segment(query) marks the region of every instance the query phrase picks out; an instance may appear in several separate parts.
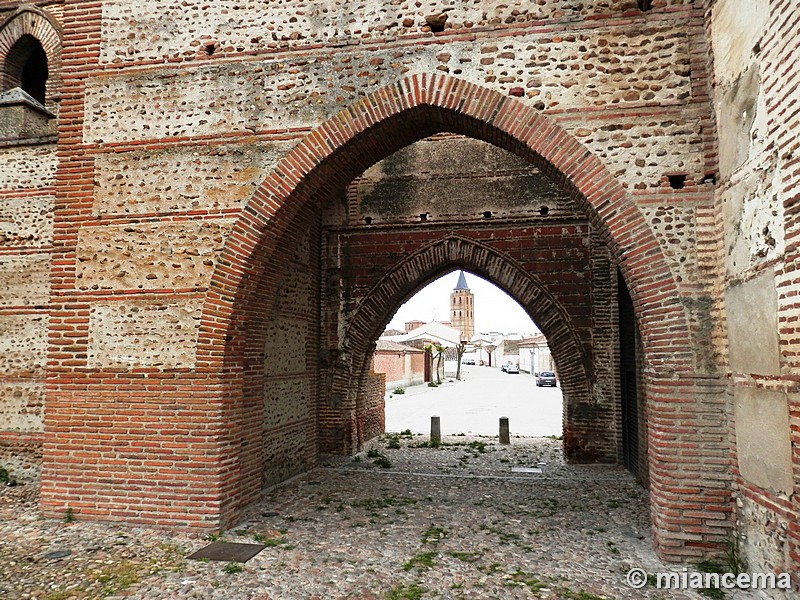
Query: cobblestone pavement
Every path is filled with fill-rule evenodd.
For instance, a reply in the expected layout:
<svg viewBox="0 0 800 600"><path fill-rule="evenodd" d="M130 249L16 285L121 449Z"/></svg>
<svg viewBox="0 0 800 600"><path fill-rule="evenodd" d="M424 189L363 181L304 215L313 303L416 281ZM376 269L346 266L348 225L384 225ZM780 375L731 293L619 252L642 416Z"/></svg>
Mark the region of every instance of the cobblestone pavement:
<svg viewBox="0 0 800 600"><path fill-rule="evenodd" d="M34 490L21 487L0 490L0 597L7 600L91 598L269 600L298 599L531 598L581 600L641 598L664 599L703 598L694 591L659 590L651 584L638 591L625 585L625 574L636 566L653 573L667 570L651 549L646 493L624 470L612 466L564 466L559 442L548 438L515 438L510 446L500 446L495 438L447 437L440 448L426 448L423 436L384 436L355 458L337 458L270 491L239 526L221 535L220 541L265 544L266 548L245 564L191 560L185 557L210 543L200 534L64 520L45 520L38 517ZM756 598L751 592L726 593L728 598ZM541 474L518 469L541 469Z"/></svg>

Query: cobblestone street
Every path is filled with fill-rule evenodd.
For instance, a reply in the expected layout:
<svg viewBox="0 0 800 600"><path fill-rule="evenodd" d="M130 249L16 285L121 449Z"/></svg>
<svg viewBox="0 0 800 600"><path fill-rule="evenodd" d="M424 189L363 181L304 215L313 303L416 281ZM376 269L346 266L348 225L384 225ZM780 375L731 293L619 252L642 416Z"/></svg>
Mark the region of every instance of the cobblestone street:
<svg viewBox="0 0 800 600"><path fill-rule="evenodd" d="M354 459L340 457L271 491L243 523L219 537L218 541L265 544L266 548L245 564L189 560L185 557L210 543L210 538L191 533L39 518L32 490L21 487L0 490L0 565L0 597L9 600L36 598L51 600L99 598L260 600L354 598L366 599L439 598L532 598L578 600L637 598L701 598L694 591L659 590L651 585L637 591L626 586L625 573L637 566L652 574L666 569L651 550L647 494L622 468L601 466L566 466L561 459L560 441L546 438L513 438L511 446L498 446L496 438L459 436L445 437L440 448L427 447L426 436L386 435ZM756 597L740 592L727 598Z"/></svg>

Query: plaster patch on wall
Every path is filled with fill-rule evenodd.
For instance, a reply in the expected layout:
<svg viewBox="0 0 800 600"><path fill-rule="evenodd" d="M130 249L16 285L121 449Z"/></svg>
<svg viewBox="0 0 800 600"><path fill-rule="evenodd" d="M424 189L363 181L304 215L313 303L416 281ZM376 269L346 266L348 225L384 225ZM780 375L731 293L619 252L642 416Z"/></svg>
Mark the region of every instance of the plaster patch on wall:
<svg viewBox="0 0 800 600"><path fill-rule="evenodd" d="M323 43L356 43L363 40L393 38L399 35L418 35L429 30L424 17L449 9L447 25L456 30L552 19L573 18L622 12L637 6L636 0L595 0L581 3L570 0L552 0L533 2L526 0L401 0L392 1L360 0L348 3L325 0L272 0L266 4L258 0L219 0L211 4L189 0L173 5L165 5L157 0L143 0L134 4L123 0L103 2L101 62L121 62L170 59L197 56L210 42L221 52L261 50L265 48L283 48ZM665 4L674 6L687 4L692 0L666 0Z"/></svg>
<svg viewBox="0 0 800 600"><path fill-rule="evenodd" d="M719 166L721 179L726 180L749 159L756 157L763 151L768 131L768 114L765 93L761 85L758 65L753 65L731 84L718 86L715 96L715 108L717 116L719 140Z"/></svg>
<svg viewBox="0 0 800 600"><path fill-rule="evenodd" d="M181 289L207 286L213 271L216 260L233 225L231 220L190 221L86 227L78 231L76 285L81 290L109 289L117 290L132 289Z"/></svg>
<svg viewBox="0 0 800 600"><path fill-rule="evenodd" d="M739 386L734 391L737 454L740 472L744 479L762 488L788 497L792 495L794 487L788 401L785 393L769 390L743 387Z"/></svg>
<svg viewBox="0 0 800 600"><path fill-rule="evenodd" d="M50 297L50 254L36 254L34 255L12 256L0 257L0 306L34 306L47 304Z"/></svg>
<svg viewBox="0 0 800 600"><path fill-rule="evenodd" d="M307 371L307 346L309 339L309 323L305 320L278 315L267 325L265 336L266 337L264 366L265 376L302 373Z"/></svg>
<svg viewBox="0 0 800 600"><path fill-rule="evenodd" d="M0 380L0 423L2 423L2 430L36 432L43 431L44 384L36 381L6 382Z"/></svg>
<svg viewBox="0 0 800 600"><path fill-rule="evenodd" d="M288 150L290 144L238 145L169 149L156 152L137 151L119 154L99 155L95 162L97 187L93 209L94 214L131 214L207 210L211 211L241 208L251 197L266 175Z"/></svg>
<svg viewBox="0 0 800 600"><path fill-rule="evenodd" d="M134 300L98 303L91 309L89 321L89 345L87 363L90 368L116 368L157 367L163 369L194 369L202 301L196 298L189 298L182 302L171 300Z"/></svg>
<svg viewBox="0 0 800 600"><path fill-rule="evenodd" d="M509 38L493 43L451 42L442 53L442 47L417 46L398 49L353 50L342 53L322 53L286 61L230 62L186 68L177 81L173 72L150 71L106 76L87 81L84 138L88 143L106 143L165 138L202 136L314 127L360 97L412 73L448 73L504 94L519 87L529 103L561 109L649 102L675 103L691 97L689 39L669 26L653 26L646 28L599 29L562 35L538 34Z"/></svg>
<svg viewBox="0 0 800 600"><path fill-rule="evenodd" d="M730 362L732 371L745 374L779 375L781 366L779 353L777 319L777 295L774 272L768 271L750 281L729 287L725 296L725 302L730 344Z"/></svg>
<svg viewBox="0 0 800 600"><path fill-rule="evenodd" d="M760 168L756 169L747 177L737 181L721 194L722 213L725 223L726 268L729 277L741 277L758 265L772 261L784 253L785 247L783 219L784 219L784 204L780 198L779 172L775 167L774 161L769 161Z"/></svg>
<svg viewBox="0 0 800 600"><path fill-rule="evenodd" d="M39 188L54 185L55 172L57 163L56 148L54 144L21 148L12 148L0 149L0 165L4 165L0 172L0 191Z"/></svg>
<svg viewBox="0 0 800 600"><path fill-rule="evenodd" d="M729 82L737 78L756 61L753 51L756 44L767 29L767 24L769 17L769 2L754 2L750 0L726 0L714 2L711 17L715 25L711 30L711 44L714 56L714 65L715 75L721 83Z"/></svg>
<svg viewBox="0 0 800 600"><path fill-rule="evenodd" d="M0 199L0 247L12 247L16 246L39 247L52 243L54 196L42 196L40 197L12 198Z"/></svg>
<svg viewBox="0 0 800 600"><path fill-rule="evenodd" d="M264 386L264 425L265 431L283 426L290 423L312 418L314 414L311 404L310 383L307 379L268 379Z"/></svg>
<svg viewBox="0 0 800 600"><path fill-rule="evenodd" d="M28 314L26 315L0 315L0 373L9 378L37 376L44 373L46 363L48 318L44 315Z"/></svg>

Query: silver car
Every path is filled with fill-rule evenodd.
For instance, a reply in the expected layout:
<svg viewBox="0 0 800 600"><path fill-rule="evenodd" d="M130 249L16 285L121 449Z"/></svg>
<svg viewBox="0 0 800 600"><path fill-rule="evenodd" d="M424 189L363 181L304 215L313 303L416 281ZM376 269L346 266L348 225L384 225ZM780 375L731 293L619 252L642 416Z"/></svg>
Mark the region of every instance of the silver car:
<svg viewBox="0 0 800 600"><path fill-rule="evenodd" d="M538 374L536 381L536 386L539 387L547 386L556 387L557 383L556 377L554 372L547 371L543 371Z"/></svg>

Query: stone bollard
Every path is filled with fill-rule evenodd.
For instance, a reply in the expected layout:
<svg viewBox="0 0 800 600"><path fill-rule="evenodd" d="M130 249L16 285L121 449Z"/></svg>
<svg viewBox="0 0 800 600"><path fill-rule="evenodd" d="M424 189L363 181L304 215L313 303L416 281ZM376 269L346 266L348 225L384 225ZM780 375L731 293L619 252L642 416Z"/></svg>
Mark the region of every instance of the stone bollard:
<svg viewBox="0 0 800 600"><path fill-rule="evenodd" d="M499 440L500 444L505 445L510 445L510 436L509 419L506 417L500 417L499 424Z"/></svg>
<svg viewBox="0 0 800 600"><path fill-rule="evenodd" d="M441 444L441 435L440 416L431 416L431 423L430 444L433 446L437 446Z"/></svg>

